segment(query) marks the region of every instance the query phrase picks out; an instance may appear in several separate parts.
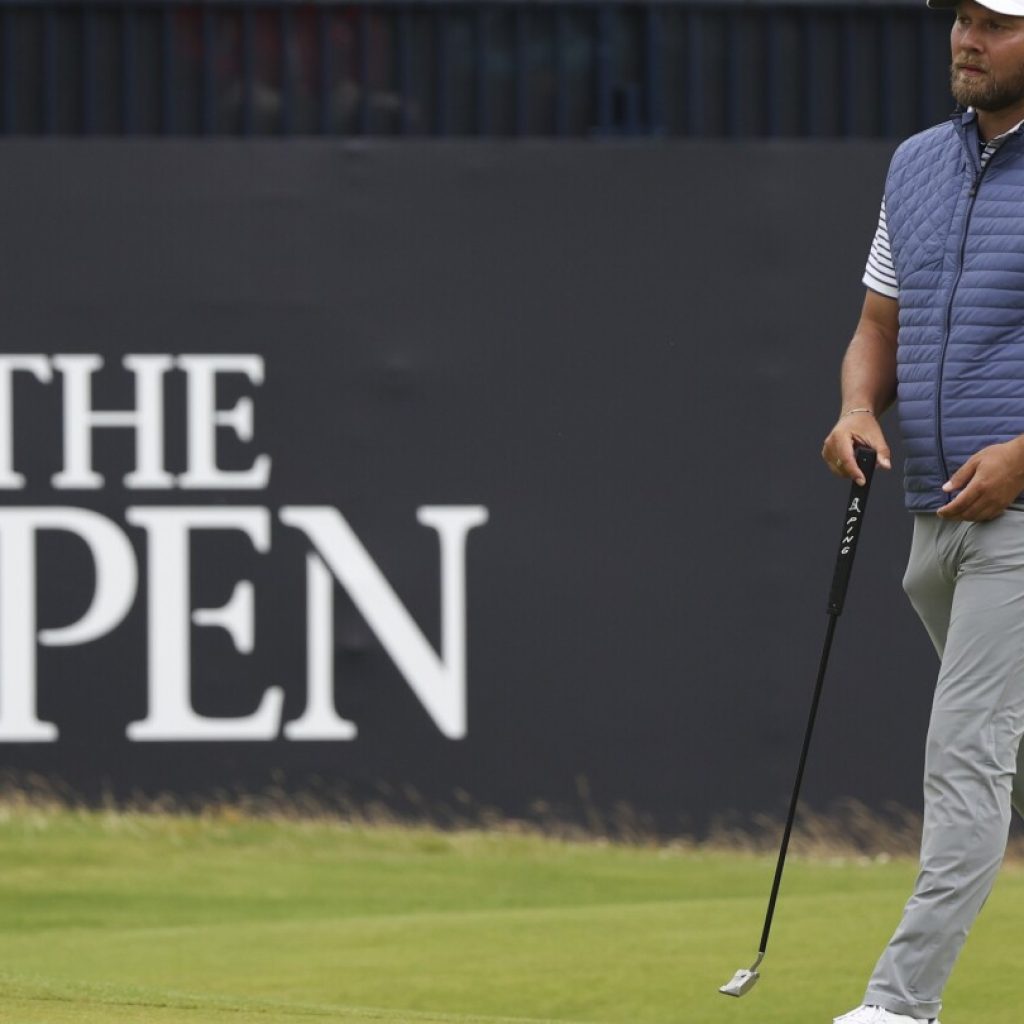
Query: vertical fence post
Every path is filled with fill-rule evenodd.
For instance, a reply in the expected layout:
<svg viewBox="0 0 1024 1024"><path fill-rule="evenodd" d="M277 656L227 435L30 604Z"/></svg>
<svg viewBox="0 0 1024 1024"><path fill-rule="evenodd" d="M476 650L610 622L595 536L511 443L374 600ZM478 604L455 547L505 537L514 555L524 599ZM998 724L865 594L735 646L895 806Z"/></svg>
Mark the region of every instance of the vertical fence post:
<svg viewBox="0 0 1024 1024"><path fill-rule="evenodd" d="M840 132L845 137L852 137L856 131L855 114L856 62L856 22L853 10L845 9L840 18L840 61L839 74Z"/></svg>
<svg viewBox="0 0 1024 1024"><path fill-rule="evenodd" d="M174 133L174 101L173 97L175 76L174 49L174 28L172 4L164 2L161 11L160 36L161 60L160 100L161 112L161 132L166 136Z"/></svg>
<svg viewBox="0 0 1024 1024"><path fill-rule="evenodd" d="M91 136L96 130L95 84L96 66L96 11L91 2L82 7L81 18L82 59L81 70L81 130L84 135Z"/></svg>
<svg viewBox="0 0 1024 1024"><path fill-rule="evenodd" d="M124 135L132 135L135 131L135 91L136 75L134 22L135 14L132 5L126 3L121 10L121 128Z"/></svg>
<svg viewBox="0 0 1024 1024"><path fill-rule="evenodd" d="M894 13L888 10L883 10L878 13L879 21L878 25L879 31L878 47L880 66L880 73L878 78L879 96L878 112L880 134L888 138L894 134L891 98L894 80L894 52L893 39Z"/></svg>
<svg viewBox="0 0 1024 1024"><path fill-rule="evenodd" d="M319 7L317 14L318 60L319 131L322 136L332 134L333 123L332 108L332 69L331 54L332 8L325 4Z"/></svg>
<svg viewBox="0 0 1024 1024"><path fill-rule="evenodd" d="M488 22L488 8L481 3L477 7L475 14L474 35L475 93L475 107L476 135L487 136L491 133L488 82L488 40L487 36Z"/></svg>
<svg viewBox="0 0 1024 1024"><path fill-rule="evenodd" d="M281 4L279 11L280 41L280 82L281 108L280 131L283 136L290 136L294 130L294 112L295 70L293 66L294 45L295 41L293 12L290 5L286 2Z"/></svg>
<svg viewBox="0 0 1024 1024"><path fill-rule="evenodd" d="M254 30L253 24L254 14L252 4L244 3L241 14L241 128L242 135L247 137L252 135L254 130Z"/></svg>
<svg viewBox="0 0 1024 1024"><path fill-rule="evenodd" d="M740 57L739 53L740 31L739 15L734 8L730 8L725 17L725 55L722 84L723 92L723 109L724 131L727 136L734 137L740 133Z"/></svg>
<svg viewBox="0 0 1024 1024"><path fill-rule="evenodd" d="M767 137L779 136L781 130L780 119L779 73L780 63L779 15L777 9L771 9L766 14L764 22L765 85L764 96L764 132Z"/></svg>
<svg viewBox="0 0 1024 1024"><path fill-rule="evenodd" d="M358 134L365 136L370 132L370 95L371 91L370 72L370 29L368 4L364 2L360 5L358 19L357 78L359 91L358 108Z"/></svg>
<svg viewBox="0 0 1024 1024"><path fill-rule="evenodd" d="M402 4L398 16L398 51L397 55L400 104L399 130L404 137L412 132L412 118L411 114L412 100L411 14L408 4Z"/></svg>
<svg viewBox="0 0 1024 1024"><path fill-rule="evenodd" d="M597 15L596 76L598 132L602 135L611 134L613 122L612 97L612 68L613 58L612 49L613 45L612 32L613 21L612 9L609 3L601 3L598 8Z"/></svg>
<svg viewBox="0 0 1024 1024"><path fill-rule="evenodd" d="M662 83L663 25L662 27L663 13L661 6L648 0L645 9L644 61L645 65L645 107L646 123L649 134L657 136L664 134Z"/></svg>
<svg viewBox="0 0 1024 1024"><path fill-rule="evenodd" d="M0 20L2 28L2 70L3 98L2 111L2 130L4 135L13 134L15 127L15 71L14 18L10 4L4 3Z"/></svg>
<svg viewBox="0 0 1024 1024"><path fill-rule="evenodd" d="M215 126L215 100L214 67L215 32L213 9L204 3L201 10L201 131L204 136L213 134Z"/></svg>
<svg viewBox="0 0 1024 1024"><path fill-rule="evenodd" d="M435 133L443 137L448 134L448 36L447 11L445 3L440 3L434 10L435 22L436 95L435 100Z"/></svg>
<svg viewBox="0 0 1024 1024"><path fill-rule="evenodd" d="M628 82L621 89L622 105L622 121L623 131L627 136L634 137L640 134L642 117L641 104L641 93L639 87L634 82Z"/></svg>
<svg viewBox="0 0 1024 1024"><path fill-rule="evenodd" d="M940 119L942 113L935 102L936 90L935 54L939 52L933 44L935 19L923 17L919 21L918 38L919 60L918 90L919 104L918 110L919 122L917 129L921 130Z"/></svg>
<svg viewBox="0 0 1024 1024"><path fill-rule="evenodd" d="M812 9L801 10L800 31L800 52L805 58L800 65L799 94L803 98L801 122L802 134L813 137L818 119L817 101L818 87L818 63L816 59L816 48L819 42L817 28L816 13Z"/></svg>
<svg viewBox="0 0 1024 1024"><path fill-rule="evenodd" d="M57 77L58 73L56 27L56 10L52 4L47 4L43 13L42 71L43 121L43 132L47 135L55 135L57 128Z"/></svg>
<svg viewBox="0 0 1024 1024"><path fill-rule="evenodd" d="M521 2L512 5L512 66L514 79L515 107L515 134L522 137L529 131L530 119L529 105L530 97L528 89L526 45L526 13Z"/></svg>
<svg viewBox="0 0 1024 1024"><path fill-rule="evenodd" d="M569 89L566 54L568 29L567 22L567 12L563 6L557 6L554 13L554 30L553 55L555 86L555 133L559 138L569 134Z"/></svg>
<svg viewBox="0 0 1024 1024"><path fill-rule="evenodd" d="M692 8L687 11L686 18L687 37L686 86L687 135L700 138L704 133L704 47L703 14L700 8Z"/></svg>

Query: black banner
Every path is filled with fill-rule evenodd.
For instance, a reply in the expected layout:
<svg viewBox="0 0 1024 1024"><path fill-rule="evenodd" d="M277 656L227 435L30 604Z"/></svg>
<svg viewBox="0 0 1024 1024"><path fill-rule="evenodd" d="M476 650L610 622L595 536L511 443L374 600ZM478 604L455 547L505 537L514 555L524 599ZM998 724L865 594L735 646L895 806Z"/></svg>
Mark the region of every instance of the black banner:
<svg viewBox="0 0 1024 1024"><path fill-rule="evenodd" d="M837 367L863 298L860 279L889 152L884 145L53 143L3 145L0 401L0 748L6 768L45 773L85 795L256 793L270 785L369 799L576 816L628 807L670 830L701 828L718 812L779 812L787 798L826 621L827 591L847 490L820 465L817 452L838 407ZM899 588L910 530L895 476L879 473L826 689L806 785L807 800L822 807L839 797L914 805L935 659Z"/></svg>

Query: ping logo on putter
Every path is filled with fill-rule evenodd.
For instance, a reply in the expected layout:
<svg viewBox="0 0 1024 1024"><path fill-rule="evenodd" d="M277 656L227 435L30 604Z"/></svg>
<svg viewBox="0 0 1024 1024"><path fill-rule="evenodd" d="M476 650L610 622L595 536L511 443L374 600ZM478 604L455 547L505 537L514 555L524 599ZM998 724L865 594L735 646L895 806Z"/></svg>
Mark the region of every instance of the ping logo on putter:
<svg viewBox="0 0 1024 1024"><path fill-rule="evenodd" d="M840 554L844 556L849 554L856 538L855 529L863 513L861 505L861 499L858 497L854 497L847 511L851 515L846 521L844 535L841 542L841 547Z"/></svg>

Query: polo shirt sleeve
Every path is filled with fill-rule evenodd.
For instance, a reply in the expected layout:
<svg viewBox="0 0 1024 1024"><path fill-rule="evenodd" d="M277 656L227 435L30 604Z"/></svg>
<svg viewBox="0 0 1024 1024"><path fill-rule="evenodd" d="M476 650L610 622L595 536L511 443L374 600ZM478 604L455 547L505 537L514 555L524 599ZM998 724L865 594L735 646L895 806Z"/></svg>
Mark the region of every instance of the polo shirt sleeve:
<svg viewBox="0 0 1024 1024"><path fill-rule="evenodd" d="M885 200L883 195L877 227L871 246L862 282L870 289L892 299L898 299L899 293L895 269L892 260L886 220Z"/></svg>

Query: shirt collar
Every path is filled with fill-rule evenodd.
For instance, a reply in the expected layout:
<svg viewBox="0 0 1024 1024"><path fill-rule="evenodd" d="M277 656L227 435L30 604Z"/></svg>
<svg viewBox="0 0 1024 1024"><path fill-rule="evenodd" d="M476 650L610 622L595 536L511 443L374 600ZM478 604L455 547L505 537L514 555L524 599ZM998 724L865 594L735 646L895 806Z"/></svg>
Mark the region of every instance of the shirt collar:
<svg viewBox="0 0 1024 1024"><path fill-rule="evenodd" d="M985 146L992 146L997 145L1006 140L1007 137L1021 130L1024 125L1024 118L1013 127L984 143ZM976 110L972 107L968 107L966 113L976 117Z"/></svg>

